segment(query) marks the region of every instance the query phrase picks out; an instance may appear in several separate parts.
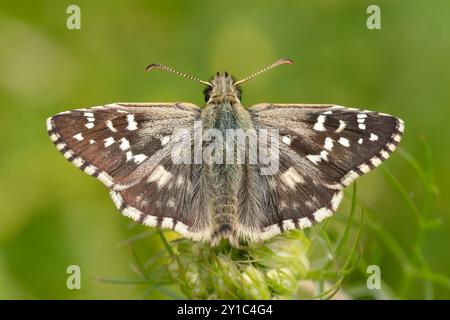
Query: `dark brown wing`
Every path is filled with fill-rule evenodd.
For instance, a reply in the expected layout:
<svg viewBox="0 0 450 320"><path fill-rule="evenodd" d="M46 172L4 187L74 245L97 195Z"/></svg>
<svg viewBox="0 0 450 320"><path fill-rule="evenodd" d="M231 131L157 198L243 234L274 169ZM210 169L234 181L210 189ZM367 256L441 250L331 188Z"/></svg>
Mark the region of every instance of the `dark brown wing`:
<svg viewBox="0 0 450 320"><path fill-rule="evenodd" d="M201 110L191 103L116 103L107 105L64 112L47 119L48 134L58 150L77 167L105 184L111 191L111 195L118 209L125 215L143 224L171 228L188 237L200 237L202 230L198 225L191 231L198 214L203 214L198 210L200 203L194 209L197 179L190 165L171 163L171 152L177 142L172 135L176 129L184 129L189 132L193 129L194 121L200 118Z"/></svg>
<svg viewBox="0 0 450 320"><path fill-rule="evenodd" d="M403 121L392 116L375 112L332 105L260 104L249 108L255 129L275 129L279 131L279 171L273 175L258 175L256 170L250 168L243 182L261 186L257 192L249 195L247 190L241 189L241 197L258 204L255 208L264 212L265 220L255 220L259 213L249 210L243 203L240 211L241 233L249 238L266 239L284 230L307 227L322 220L335 212L342 198L342 190L357 178L373 169L389 157L400 141L404 127ZM256 217L249 220L248 216Z"/></svg>

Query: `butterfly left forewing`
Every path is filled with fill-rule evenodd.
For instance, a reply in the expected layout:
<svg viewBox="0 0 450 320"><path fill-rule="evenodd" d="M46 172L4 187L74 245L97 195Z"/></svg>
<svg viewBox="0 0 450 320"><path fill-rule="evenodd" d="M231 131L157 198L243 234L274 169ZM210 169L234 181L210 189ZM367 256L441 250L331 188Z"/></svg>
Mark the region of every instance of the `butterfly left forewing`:
<svg viewBox="0 0 450 320"><path fill-rule="evenodd" d="M102 181L109 188L122 188L137 182L151 170L163 156L169 152L170 136L175 128L190 127L193 122L199 115L199 108L191 104L185 103L136 104L120 103L107 105L63 112L48 119L47 124L48 134L58 150L78 168Z"/></svg>
<svg viewBox="0 0 450 320"><path fill-rule="evenodd" d="M187 238L207 240L209 227L209 200L208 189L202 181L206 179L202 166L172 162L172 151L178 147L180 142L173 133L179 129L191 133L196 120L200 118L200 110L197 106L187 103L155 103L143 104L118 103L85 109L79 109L61 113L48 119L47 124L48 134L59 151L78 168L102 181L109 189L113 201L118 209L126 216L144 225L174 229Z"/></svg>

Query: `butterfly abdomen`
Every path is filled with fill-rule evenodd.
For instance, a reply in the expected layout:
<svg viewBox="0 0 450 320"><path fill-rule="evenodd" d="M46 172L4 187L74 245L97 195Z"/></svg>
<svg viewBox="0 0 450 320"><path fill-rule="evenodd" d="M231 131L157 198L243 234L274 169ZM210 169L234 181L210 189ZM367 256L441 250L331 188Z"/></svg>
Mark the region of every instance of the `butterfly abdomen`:
<svg viewBox="0 0 450 320"><path fill-rule="evenodd" d="M225 190L216 197L216 202L213 219L213 238L217 238L219 240L222 238L229 238L233 233L235 229L237 214L237 197L235 191L231 191Z"/></svg>

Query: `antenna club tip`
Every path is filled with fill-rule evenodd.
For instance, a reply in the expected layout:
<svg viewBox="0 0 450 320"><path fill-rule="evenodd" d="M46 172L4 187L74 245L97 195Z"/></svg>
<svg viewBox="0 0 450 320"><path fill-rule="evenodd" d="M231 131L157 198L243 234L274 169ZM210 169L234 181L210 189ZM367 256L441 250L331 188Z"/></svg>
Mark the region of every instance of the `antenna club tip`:
<svg viewBox="0 0 450 320"><path fill-rule="evenodd" d="M292 64L295 62L291 59L287 58L283 58L279 60L280 63L285 64Z"/></svg>
<svg viewBox="0 0 450 320"><path fill-rule="evenodd" d="M148 71L150 71L154 69L159 67L159 64L154 63L149 65L148 65L145 70Z"/></svg>

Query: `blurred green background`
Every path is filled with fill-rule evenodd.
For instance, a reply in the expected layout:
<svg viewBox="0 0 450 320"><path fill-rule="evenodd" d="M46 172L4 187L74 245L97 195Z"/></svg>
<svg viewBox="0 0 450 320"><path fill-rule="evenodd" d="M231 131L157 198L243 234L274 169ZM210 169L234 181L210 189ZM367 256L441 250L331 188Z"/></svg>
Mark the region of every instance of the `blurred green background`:
<svg viewBox="0 0 450 320"><path fill-rule="evenodd" d="M0 12L0 299L23 298L27 299L136 298L143 292L141 287L108 284L97 281L91 277L132 277L129 249L119 245L123 240L146 228L130 226L130 221L119 214L102 184L82 173L60 156L47 137L45 122L47 117L65 110L114 102L187 101L203 105L202 87L195 83L164 72L144 73L145 65L154 62L164 63L207 80L216 71L229 71L239 79L284 56L296 60L294 65L281 67L245 84L243 102L247 106L261 102L333 103L361 107L392 114L405 120L406 128L401 146L419 162L438 189L435 203L427 200L424 184L408 163L396 153L385 164L405 189L395 189L381 167L358 181L359 198L376 216L377 222L409 257L417 253L417 222L408 200L416 204L438 222L420 242L419 258L430 272L431 283L424 283L419 279L405 285L400 276L406 269L401 260L396 259L380 237L363 229L364 261L380 265L383 279L393 298L450 298L448 282L450 266L450 93L450 2L445 0L427 1L267 1L29 1L1 1ZM81 290L67 290L66 285L66 267L71 264L80 265L82 273ZM367 6L375 3L381 7L381 31L366 28ZM81 7L81 30L68 30L66 8L73 3ZM148 238L139 243L139 253L148 259L160 245L158 239ZM345 280L344 291L366 284L364 273L359 272ZM346 215L341 209L336 215Z"/></svg>

